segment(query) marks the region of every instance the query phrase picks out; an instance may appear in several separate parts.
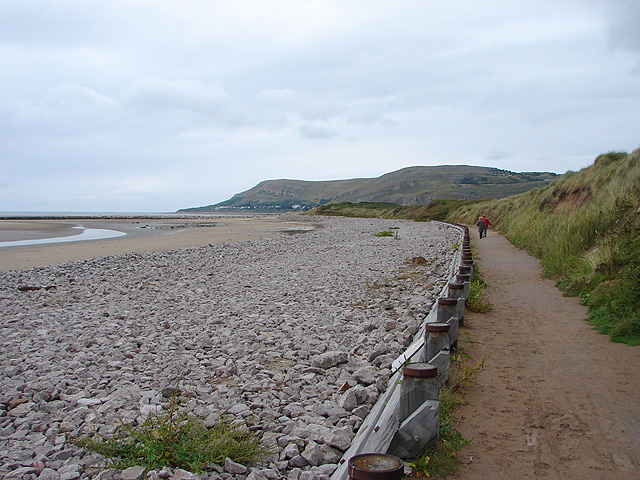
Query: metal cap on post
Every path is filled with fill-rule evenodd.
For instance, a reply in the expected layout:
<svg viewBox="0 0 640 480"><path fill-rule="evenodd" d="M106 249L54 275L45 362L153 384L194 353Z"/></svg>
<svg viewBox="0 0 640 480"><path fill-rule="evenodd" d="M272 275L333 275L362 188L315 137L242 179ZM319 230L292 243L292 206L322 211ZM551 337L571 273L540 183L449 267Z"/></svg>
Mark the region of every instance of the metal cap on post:
<svg viewBox="0 0 640 480"><path fill-rule="evenodd" d="M351 479L358 480L400 480L404 475L404 464L402 460L392 455L375 453L365 453L350 458L348 462L348 474Z"/></svg>

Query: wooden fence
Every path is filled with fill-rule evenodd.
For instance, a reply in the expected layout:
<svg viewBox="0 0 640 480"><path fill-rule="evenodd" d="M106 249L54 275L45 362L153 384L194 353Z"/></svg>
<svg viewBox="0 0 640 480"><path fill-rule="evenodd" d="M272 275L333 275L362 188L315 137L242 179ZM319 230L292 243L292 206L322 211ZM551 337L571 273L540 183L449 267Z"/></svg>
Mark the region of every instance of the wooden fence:
<svg viewBox="0 0 640 480"><path fill-rule="evenodd" d="M469 284L473 277L473 264L469 244L469 232L465 226L446 224L447 227L459 229L461 241L448 271L448 281L423 322L414 342L392 364L392 374L386 391L381 395L360 427L349 448L344 454L330 480L347 480L349 459L367 453L390 454L406 459L412 458L437 439L439 424L438 386L448 379L449 353L457 344L459 327L464 321L464 304L469 295Z"/></svg>

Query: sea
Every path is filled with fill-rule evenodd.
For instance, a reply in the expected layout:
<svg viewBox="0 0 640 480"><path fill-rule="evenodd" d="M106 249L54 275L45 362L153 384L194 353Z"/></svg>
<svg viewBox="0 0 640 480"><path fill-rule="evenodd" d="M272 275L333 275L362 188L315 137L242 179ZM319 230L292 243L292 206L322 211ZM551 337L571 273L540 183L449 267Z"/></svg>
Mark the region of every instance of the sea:
<svg viewBox="0 0 640 480"><path fill-rule="evenodd" d="M174 219L191 219L229 216L220 214L193 214L149 212L18 212L0 211L0 248L16 247L106 239L126 236L127 232L106 228L90 228L83 226L70 226L63 234L62 229L55 230L46 235L37 235L38 238L23 238L34 231L33 225L27 225L33 221L57 221L85 219L110 221L115 220L151 220ZM6 224L3 229L3 220ZM22 231L21 224L25 227ZM9 227L8 222L12 222Z"/></svg>

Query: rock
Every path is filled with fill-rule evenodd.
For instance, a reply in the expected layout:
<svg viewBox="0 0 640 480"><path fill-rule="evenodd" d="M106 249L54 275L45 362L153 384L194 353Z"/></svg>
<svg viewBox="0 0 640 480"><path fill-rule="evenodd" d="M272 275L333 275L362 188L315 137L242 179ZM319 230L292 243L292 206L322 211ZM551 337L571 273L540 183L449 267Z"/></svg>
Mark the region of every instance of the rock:
<svg viewBox="0 0 640 480"><path fill-rule="evenodd" d="M123 470L121 475L123 480L141 480L144 476L145 468L141 466L133 466Z"/></svg>
<svg viewBox="0 0 640 480"><path fill-rule="evenodd" d="M338 401L338 405L345 410L349 412L358 406L358 401L356 395L355 389L351 388L342 395Z"/></svg>
<svg viewBox="0 0 640 480"><path fill-rule="evenodd" d="M310 464L309 463L302 455L297 455L289 460L289 463L288 461L290 467L299 468L305 467Z"/></svg>
<svg viewBox="0 0 640 480"><path fill-rule="evenodd" d="M300 455L311 465L317 466L324 463L324 453L321 447L316 442L310 441L305 449Z"/></svg>
<svg viewBox="0 0 640 480"><path fill-rule="evenodd" d="M353 375L356 380L360 383L366 385L370 385L376 382L377 369L374 366L366 366L355 371Z"/></svg>
<svg viewBox="0 0 640 480"><path fill-rule="evenodd" d="M235 462L228 458L225 459L224 468L225 472L236 475L237 474L245 474L247 471L247 467Z"/></svg>
<svg viewBox="0 0 640 480"><path fill-rule="evenodd" d="M348 362L349 358L348 353L340 351L332 351L330 352L326 352L313 358L311 361L312 366L319 368L326 369L337 366L337 365Z"/></svg>
<svg viewBox="0 0 640 480"><path fill-rule="evenodd" d="M177 469L176 469L171 478L171 480L194 480L198 477L196 475L188 471L179 468Z"/></svg>
<svg viewBox="0 0 640 480"><path fill-rule="evenodd" d="M44 468L38 477L38 480L60 480L60 474L56 471L50 468Z"/></svg>
<svg viewBox="0 0 640 480"><path fill-rule="evenodd" d="M354 436L353 430L349 427L341 427L343 428L333 429L326 439L326 444L332 447L334 447L343 452L345 452L351 445L352 440Z"/></svg>
<svg viewBox="0 0 640 480"><path fill-rule="evenodd" d="M308 439L318 443L324 443L324 439L330 435L332 431L331 429L322 425L316 424L310 424L303 427L298 427L293 430L292 435L299 437L299 438Z"/></svg>
<svg viewBox="0 0 640 480"><path fill-rule="evenodd" d="M233 406L227 411L231 414L242 416L246 416L251 413L250 407L244 404L237 404Z"/></svg>
<svg viewBox="0 0 640 480"><path fill-rule="evenodd" d="M20 479L27 475L34 474L36 473L36 469L32 467L20 467L9 472L5 474L4 479L8 480L15 479Z"/></svg>
<svg viewBox="0 0 640 480"><path fill-rule="evenodd" d="M290 459L299 455L300 451L296 443L290 443L282 450L281 454L281 458L289 460Z"/></svg>

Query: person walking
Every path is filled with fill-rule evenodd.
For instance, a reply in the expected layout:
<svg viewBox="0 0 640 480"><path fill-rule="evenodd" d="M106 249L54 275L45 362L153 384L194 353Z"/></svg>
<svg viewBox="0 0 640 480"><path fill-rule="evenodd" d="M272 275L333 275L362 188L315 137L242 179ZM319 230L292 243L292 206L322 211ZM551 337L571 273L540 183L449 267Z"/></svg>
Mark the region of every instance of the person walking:
<svg viewBox="0 0 640 480"><path fill-rule="evenodd" d="M484 220L483 221L483 217L479 217L479 219L476 225L478 228L479 236L480 240L486 236L486 230L487 226Z"/></svg>
<svg viewBox="0 0 640 480"><path fill-rule="evenodd" d="M492 226L492 224L486 216L487 215L484 215L481 217L485 224L487 230L489 226ZM486 232L485 235L486 237Z"/></svg>

